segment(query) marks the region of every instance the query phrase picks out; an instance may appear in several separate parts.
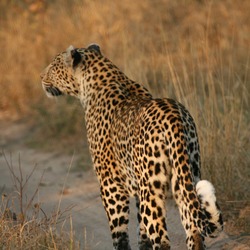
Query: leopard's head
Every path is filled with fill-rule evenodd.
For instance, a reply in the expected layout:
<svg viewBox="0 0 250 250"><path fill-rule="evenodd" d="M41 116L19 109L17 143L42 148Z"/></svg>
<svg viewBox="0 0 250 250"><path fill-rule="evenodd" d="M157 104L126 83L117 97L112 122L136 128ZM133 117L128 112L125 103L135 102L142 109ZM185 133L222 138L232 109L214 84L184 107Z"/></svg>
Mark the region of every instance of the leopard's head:
<svg viewBox="0 0 250 250"><path fill-rule="evenodd" d="M64 94L74 96L79 98L81 91L81 82L78 76L84 77L84 71L89 65L91 58L101 56L101 54L99 46L95 44L91 44L86 48L77 49L71 46L64 52L57 55L54 59L45 69L41 74L41 79L43 88L46 93L48 97L52 97L62 95Z"/></svg>

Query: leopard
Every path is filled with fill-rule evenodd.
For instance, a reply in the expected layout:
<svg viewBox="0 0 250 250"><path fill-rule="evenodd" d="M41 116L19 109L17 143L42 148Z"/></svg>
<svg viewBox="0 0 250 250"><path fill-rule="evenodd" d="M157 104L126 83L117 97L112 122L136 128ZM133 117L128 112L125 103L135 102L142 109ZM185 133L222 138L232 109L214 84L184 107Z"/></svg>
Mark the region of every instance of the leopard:
<svg viewBox="0 0 250 250"><path fill-rule="evenodd" d="M57 55L41 74L42 87L48 97L57 97L63 95L72 96L80 100L85 118L85 124L89 148L94 170L98 180L102 202L107 216L114 250L131 250L128 231L130 204L130 197L135 197L137 210L138 232L138 249L143 250L149 249L156 250L163 250L170 249L170 240L168 235L166 201L172 197L176 202L186 237L186 245L189 250L201 250L206 248L204 241L206 237L217 237L223 229L222 213L218 205L215 194L215 189L211 182L201 179L201 164L200 149L195 122L188 110L179 102L170 98L154 98L145 86L131 79L126 75L102 53L99 44L92 44L83 48L76 48L72 46ZM172 196L167 195L171 189Z"/></svg>

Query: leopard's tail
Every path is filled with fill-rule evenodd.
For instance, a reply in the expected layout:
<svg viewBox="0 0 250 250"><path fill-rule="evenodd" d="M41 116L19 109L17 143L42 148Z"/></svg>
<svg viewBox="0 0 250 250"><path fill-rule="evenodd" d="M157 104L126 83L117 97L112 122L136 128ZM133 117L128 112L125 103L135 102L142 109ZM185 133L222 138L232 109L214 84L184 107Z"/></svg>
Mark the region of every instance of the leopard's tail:
<svg viewBox="0 0 250 250"><path fill-rule="evenodd" d="M216 201L215 193L213 185L209 181L203 180L198 180L193 174L193 170L191 158L189 154L185 136L181 125L177 123L175 132L172 138L177 138L175 143L177 148L174 151L169 144L170 161L172 166L172 190L177 203L181 212L184 213L184 217L189 218L190 222L194 222L195 226L203 236L212 237L216 237L223 228L223 224L221 212Z"/></svg>
<svg viewBox="0 0 250 250"><path fill-rule="evenodd" d="M217 237L219 233L223 230L223 226L222 215L217 203L216 199L213 185L209 181L203 180L199 181L195 186L189 182L185 184L185 178L187 181L190 177L186 175L183 179L176 174L175 170L172 177L173 185L172 190L174 187L174 195L177 203L182 214L182 217L194 222L201 235L208 237ZM180 197L178 194L178 189L180 192Z"/></svg>
<svg viewBox="0 0 250 250"><path fill-rule="evenodd" d="M203 227L201 228L205 236L214 237L218 236L219 233L223 230L223 226L222 215L218 205L216 201L215 190L213 186L209 181L205 180L200 180L196 185L196 191L198 198L200 202L200 206L205 216L205 228Z"/></svg>
<svg viewBox="0 0 250 250"><path fill-rule="evenodd" d="M198 158L198 153L194 153L195 149L199 151L198 138L194 122L191 116L184 106L172 100L168 99L166 103L168 104L167 108L173 112L168 117L171 128L165 136L165 137L170 164L172 167L172 190L177 204L178 204L183 224L187 231L189 228L189 223L195 226L203 236L216 237L223 228L223 224L221 212L216 202L215 191L213 186L209 181L203 180L199 180L199 161L195 162Z"/></svg>
<svg viewBox="0 0 250 250"><path fill-rule="evenodd" d="M188 172L184 178L176 173L179 171L173 171L172 182L172 189L174 189L174 196L181 212L185 215L186 219L194 222L201 235L208 237L216 237L222 231L223 227L222 215L220 210L216 201L215 192L213 185L209 181L203 180L198 181L196 185L193 185L194 181L192 181L191 172ZM177 193L180 192L180 195Z"/></svg>

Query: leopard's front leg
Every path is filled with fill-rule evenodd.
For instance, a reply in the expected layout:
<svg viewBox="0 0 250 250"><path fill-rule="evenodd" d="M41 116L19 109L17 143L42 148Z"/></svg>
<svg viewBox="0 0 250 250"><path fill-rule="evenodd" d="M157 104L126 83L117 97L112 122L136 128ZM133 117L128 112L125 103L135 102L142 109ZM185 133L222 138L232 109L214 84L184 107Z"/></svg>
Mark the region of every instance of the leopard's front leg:
<svg viewBox="0 0 250 250"><path fill-rule="evenodd" d="M122 183L117 182L110 177L106 175L100 182L101 195L103 203L108 219L111 233L113 242L113 246L114 250L131 250L129 242L128 228L129 218L129 194L121 184Z"/></svg>

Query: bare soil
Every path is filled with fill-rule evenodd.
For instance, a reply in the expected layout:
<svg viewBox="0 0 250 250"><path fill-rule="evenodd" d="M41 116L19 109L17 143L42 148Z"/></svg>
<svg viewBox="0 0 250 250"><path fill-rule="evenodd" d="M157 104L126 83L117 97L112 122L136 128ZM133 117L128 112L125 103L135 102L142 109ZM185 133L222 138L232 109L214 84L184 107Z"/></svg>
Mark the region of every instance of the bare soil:
<svg viewBox="0 0 250 250"><path fill-rule="evenodd" d="M11 123L1 122L0 125L0 189L2 193L9 193L13 192L13 184L6 160L17 170L20 162L24 175L28 175L36 165L34 173L29 181L26 191L27 196L31 195L39 183L39 189L38 198L33 202L39 202L44 212L48 214L59 206L61 211L70 206L74 206L71 211L73 229L77 238L81 243L81 248L86 249L112 249L112 244L106 217L99 194L99 186L93 170L84 171L77 167L79 155L71 155L63 153L55 148L52 152L46 152L38 147L35 149L29 148L25 142L26 138L33 135L26 123ZM242 232L239 236L237 228L233 230L225 230L217 239L207 239L207 243L208 249L225 249L243 250L250 249L250 239L249 232ZM185 234L180 222L178 211L172 199L170 199L167 205L168 209L168 225L172 248L178 250L186 249L185 242ZM131 200L130 238L132 249L137 249L136 228L136 212L134 200ZM64 230L70 230L70 223L66 223ZM225 228L228 228L226 223Z"/></svg>

